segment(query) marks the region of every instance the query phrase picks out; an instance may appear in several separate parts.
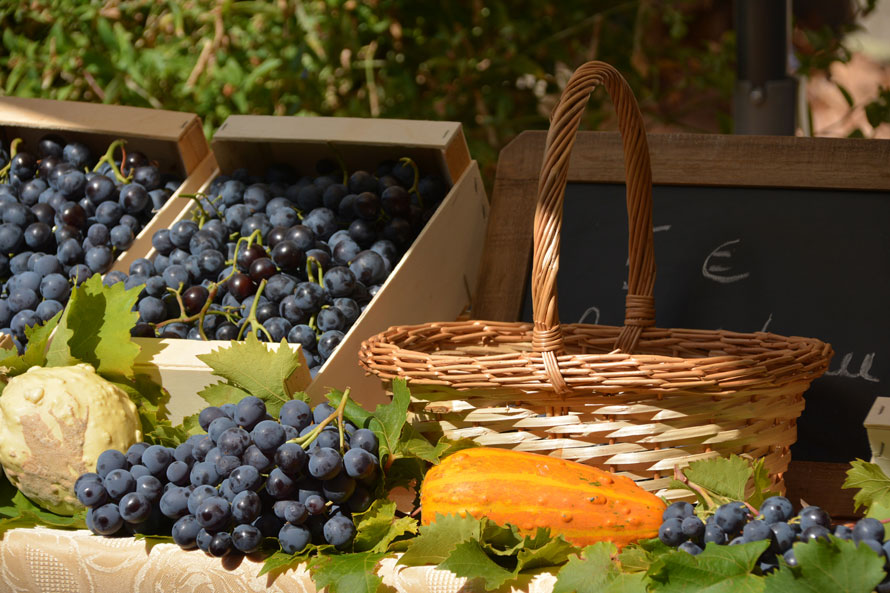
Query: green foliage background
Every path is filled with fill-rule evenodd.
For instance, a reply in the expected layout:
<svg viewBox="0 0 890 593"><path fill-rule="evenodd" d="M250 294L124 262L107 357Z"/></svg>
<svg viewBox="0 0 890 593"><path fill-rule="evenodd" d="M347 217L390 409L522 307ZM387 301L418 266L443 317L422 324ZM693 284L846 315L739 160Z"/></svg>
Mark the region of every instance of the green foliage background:
<svg viewBox="0 0 890 593"><path fill-rule="evenodd" d="M711 113L717 105L719 130L730 131L728 111L734 76L734 41L731 30L710 37L690 28L703 5L732 4L699 0L542 0L425 2L413 0L273 0L269 1L197 0L0 0L0 24L3 52L0 56L0 94L148 106L195 112L203 118L208 136L231 114L327 115L455 120L463 122L473 156L491 167L501 147L521 130L546 127L549 110L573 67L593 57L612 63L628 77L646 114L657 119L681 121L697 104L688 97L705 98ZM845 57L835 35L818 37L819 65ZM610 114L610 109L590 109L588 126L595 127Z"/></svg>

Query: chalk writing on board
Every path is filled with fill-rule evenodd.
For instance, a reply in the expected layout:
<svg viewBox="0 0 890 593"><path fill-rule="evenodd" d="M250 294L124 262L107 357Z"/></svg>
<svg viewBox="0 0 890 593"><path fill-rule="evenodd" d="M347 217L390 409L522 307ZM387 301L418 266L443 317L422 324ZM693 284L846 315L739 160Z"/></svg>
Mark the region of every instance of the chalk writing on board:
<svg viewBox="0 0 890 593"><path fill-rule="evenodd" d="M858 372L852 372L848 369L852 362L854 353L846 353L841 360L840 365L837 369L827 371L824 375L858 379L862 379L871 382L880 382L880 379L869 374L875 358L875 352L871 353L865 354L860 364Z"/></svg>
<svg viewBox="0 0 890 593"><path fill-rule="evenodd" d="M595 316L592 322L593 325L598 325L600 317L600 310L597 306L592 306L587 308L578 321L579 324L585 323L585 321L591 314Z"/></svg>
<svg viewBox="0 0 890 593"><path fill-rule="evenodd" d="M672 225L670 224L661 225L653 226L653 233L661 232L665 232L671 230ZM622 289L624 290L628 290L628 284L626 278L623 282ZM629 257L624 265L629 266Z"/></svg>
<svg viewBox="0 0 890 593"><path fill-rule="evenodd" d="M768 318L764 324L761 329L761 332L766 332L768 327L772 321L773 319L772 313L771 312Z"/></svg>
<svg viewBox="0 0 890 593"><path fill-rule="evenodd" d="M731 266L719 263L722 258L728 259L732 257L732 252L725 248L740 243L742 239L735 239L723 243L711 252L706 258L702 266L702 275L706 278L722 284L728 284L740 281L750 276L749 272L733 274L723 274L732 270Z"/></svg>

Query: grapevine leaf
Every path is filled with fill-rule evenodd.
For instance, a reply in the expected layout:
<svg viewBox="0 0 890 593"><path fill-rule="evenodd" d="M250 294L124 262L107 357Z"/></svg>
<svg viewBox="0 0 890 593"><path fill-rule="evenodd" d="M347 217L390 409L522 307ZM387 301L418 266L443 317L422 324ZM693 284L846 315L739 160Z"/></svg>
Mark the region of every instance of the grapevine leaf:
<svg viewBox="0 0 890 593"><path fill-rule="evenodd" d="M404 380L394 380L392 386L393 395L391 403L378 405L373 413L373 418L370 423L370 427L378 437L380 452L380 461L385 467L387 462L386 458L393 455L397 451L399 438L406 421L408 408L410 401L410 394Z"/></svg>
<svg viewBox="0 0 890 593"><path fill-rule="evenodd" d="M190 435L202 434L204 432L199 423L199 414L197 413L184 417L181 423L178 427Z"/></svg>
<svg viewBox="0 0 890 593"><path fill-rule="evenodd" d="M890 479L881 469L878 465L858 459L851 463L851 469L847 471L847 477L841 488L860 488L859 492L854 496L854 511L861 506L869 507L874 503L879 502L886 506L890 506Z"/></svg>
<svg viewBox="0 0 890 593"><path fill-rule="evenodd" d="M405 553L399 559L400 564L411 566L426 565L431 564L436 565L446 560L459 543L474 539L479 541L481 534L481 525L479 521L470 516L462 517L455 515L443 515L437 514L434 522L428 525L420 527L418 536L413 539Z"/></svg>
<svg viewBox="0 0 890 593"><path fill-rule="evenodd" d="M54 337L53 341L68 334L69 358L89 363L102 375L132 378L135 360L140 348L131 340L130 331L138 319L138 313L132 310L141 288L137 287L127 290L123 282L107 287L103 285L101 276L95 274L80 286L73 289L64 318L64 335ZM53 361L71 364L70 360L64 361L65 355L63 347L60 353L53 352Z"/></svg>
<svg viewBox="0 0 890 593"><path fill-rule="evenodd" d="M73 336L73 330L68 327L68 320L70 312L77 304L81 297L82 292L79 287L74 287L71 292L68 303L63 311L61 316L57 324L55 332L46 352L46 366L68 366L80 362L73 357L69 346L69 342Z"/></svg>
<svg viewBox="0 0 890 593"><path fill-rule="evenodd" d="M765 593L817 593L825 591L837 593L871 592L884 577L883 565L884 561L868 546L857 546L854 542L831 538L830 541L819 540L807 543L795 543L793 550L799 565L793 569L784 567L765 578Z"/></svg>
<svg viewBox="0 0 890 593"><path fill-rule="evenodd" d="M144 541L146 546L146 552L149 553L153 547L159 544L174 544L175 542L172 536L162 535L150 535L138 533L133 534L134 539Z"/></svg>
<svg viewBox="0 0 890 593"><path fill-rule="evenodd" d="M437 448L430 443L430 441L409 424L405 424L402 429L401 436L397 443L395 451L395 455L399 457L416 457L432 463L436 463L440 460L437 454Z"/></svg>
<svg viewBox="0 0 890 593"><path fill-rule="evenodd" d="M458 544L452 551L446 560L440 563L437 568L443 570L447 570L459 577L465 577L471 580L479 579L483 582L485 590L491 591L498 588L519 575L517 570L509 571L492 560L485 552L477 540L468 540Z"/></svg>
<svg viewBox="0 0 890 593"><path fill-rule="evenodd" d="M618 557L618 561L623 571L629 573L656 571L663 555L673 552L675 549L665 545L657 538L647 540L643 540L625 547L620 553Z"/></svg>
<svg viewBox="0 0 890 593"><path fill-rule="evenodd" d="M395 460L390 467L386 470L385 479L384 490L388 492L397 487L403 487L407 489L417 489L417 485L421 483L426 470L426 463L417 458L401 458Z"/></svg>
<svg viewBox="0 0 890 593"><path fill-rule="evenodd" d="M283 339L276 351L270 353L266 346L258 340L255 334L251 332L243 342L232 342L229 347L219 349L197 357L212 369L213 374L222 377L236 386L264 401L269 414L276 416L284 403L292 398L285 382L301 364L301 357L299 349L293 349Z"/></svg>
<svg viewBox="0 0 890 593"><path fill-rule="evenodd" d="M0 368L6 377L13 377L23 373L33 366L44 366L46 362L46 348L51 333L57 326L62 313L60 312L44 324L25 327L25 332L28 342L24 354L20 355L14 347L0 351Z"/></svg>
<svg viewBox="0 0 890 593"><path fill-rule="evenodd" d="M682 472L690 481L703 488L720 496L735 500L745 500L746 487L750 478L754 473L750 463L745 459L735 455L725 458L716 458L693 462Z"/></svg>
<svg viewBox="0 0 890 593"><path fill-rule="evenodd" d="M375 593L382 590L391 590L382 583L381 577L376 574L376 569L379 562L387 554L368 552L333 555L320 555L313 558L310 562L310 569L317 589L323 589L329 593Z"/></svg>
<svg viewBox="0 0 890 593"><path fill-rule="evenodd" d="M274 553L265 559L263 566L257 576L262 576L269 573L274 575L295 567L307 561L311 552L311 546L309 549L300 554L290 554L280 550Z"/></svg>
<svg viewBox="0 0 890 593"><path fill-rule="evenodd" d="M417 529L416 520L406 517L395 520L396 503L385 499L377 499L366 512L352 516L357 520L355 538L353 542L353 549L357 552L371 551L384 552L392 541L406 533L416 533Z"/></svg>
<svg viewBox="0 0 890 593"><path fill-rule="evenodd" d="M226 383L216 383L205 387L197 394L211 406L221 406L228 403L237 404L241 399L250 395L249 393L233 385Z"/></svg>
<svg viewBox="0 0 890 593"><path fill-rule="evenodd" d="M471 439L465 438L453 440L443 436L439 438L435 448L436 463L440 461L446 457L461 450L480 446L478 443Z"/></svg>
<svg viewBox="0 0 890 593"><path fill-rule="evenodd" d="M555 566L559 566L565 563L572 554L577 553L578 548L561 537L549 537L549 530L538 530L545 531L547 539L545 543L538 547L532 547L528 545L519 549L517 557L517 571L522 571ZM526 538L527 543L530 538Z"/></svg>
<svg viewBox="0 0 890 593"><path fill-rule="evenodd" d="M530 540L532 538L524 537L519 533L519 529L514 525L500 525L483 517L481 521L481 526L482 530L480 540L485 544L487 551L491 552L498 555L514 555L519 548L523 545L526 540ZM529 547L533 547L532 543Z"/></svg>
<svg viewBox="0 0 890 593"><path fill-rule="evenodd" d="M754 507L759 509L764 500L772 496L779 495L780 492L769 490L771 483L768 470L762 458L753 461L752 473L753 492L745 500Z"/></svg>
<svg viewBox="0 0 890 593"><path fill-rule="evenodd" d="M60 311L44 324L25 328L25 332L28 342L26 349L22 358L27 368L34 366L45 366L46 362L46 350L51 334L58 324L61 318L62 312Z"/></svg>
<svg viewBox="0 0 890 593"><path fill-rule="evenodd" d="M711 543L697 557L679 550L664 555L661 564L649 573L651 578L657 585L655 590L667 593L690 591L713 593L753 593L763 591L764 579L751 573L760 556L769 545L766 540L733 546L721 546Z"/></svg>
<svg viewBox="0 0 890 593"><path fill-rule="evenodd" d="M890 520L890 506L885 505L883 502L874 502L869 508L866 517L878 519L879 521Z"/></svg>
<svg viewBox="0 0 890 593"><path fill-rule="evenodd" d="M84 529L86 525L85 520L86 512L82 511L70 516L57 515L38 506L19 491L16 491L9 502L9 506L5 506L0 509L0 513L8 518L0 522L0 533L6 529L27 526L42 526L63 529Z"/></svg>
<svg viewBox="0 0 890 593"><path fill-rule="evenodd" d="M363 408L352 399L349 399L344 409L344 417L358 427L366 427L373 415ZM339 390L331 390L326 396L331 406L337 408L343 396L343 392ZM304 395L304 401L308 401L308 396Z"/></svg>
<svg viewBox="0 0 890 593"><path fill-rule="evenodd" d="M619 593L643 593L647 590L645 583L645 575L641 573L633 574L620 573L616 564L612 560L612 556L617 552L615 546L608 542L600 542L585 548L580 555L571 557L558 573L556 582L553 589L553 593L598 593L602 592Z"/></svg>

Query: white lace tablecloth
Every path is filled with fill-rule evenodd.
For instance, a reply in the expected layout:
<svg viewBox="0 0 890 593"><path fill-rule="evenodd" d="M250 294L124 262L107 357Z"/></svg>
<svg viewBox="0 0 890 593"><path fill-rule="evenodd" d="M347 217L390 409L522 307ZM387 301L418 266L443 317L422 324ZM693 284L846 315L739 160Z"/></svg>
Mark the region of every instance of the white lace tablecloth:
<svg viewBox="0 0 890 593"><path fill-rule="evenodd" d="M182 593L315 593L316 589L304 566L273 577L257 575L261 568L261 560L238 556L222 559L209 557L200 551L184 551L174 544L158 544L147 550L147 543L130 538L103 538L86 531L65 531L42 528L8 530L0 541L0 590L18 593ZM377 570L385 583L400 593L473 593L483 590L449 572L429 567L398 567L394 558L387 558ZM522 590L507 588L502 593L551 593L556 578L547 572L531 577Z"/></svg>

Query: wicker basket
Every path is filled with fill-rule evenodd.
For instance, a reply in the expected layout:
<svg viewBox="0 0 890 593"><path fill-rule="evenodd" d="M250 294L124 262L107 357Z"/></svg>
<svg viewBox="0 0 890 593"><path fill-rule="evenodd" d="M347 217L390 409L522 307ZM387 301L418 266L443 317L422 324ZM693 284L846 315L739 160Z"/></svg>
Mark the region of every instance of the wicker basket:
<svg viewBox="0 0 890 593"><path fill-rule="evenodd" d="M450 322L394 327L365 341L360 353L360 365L386 382L399 378L407 379L413 395L414 422L422 429L441 429L451 437L470 437L487 446L503 446L576 460L630 475L645 488L669 497L680 494L664 490L676 466L712 456L744 453L763 458L776 487L783 488L782 476L790 460L789 448L796 439L796 421L804 407L803 394L811 382L825 372L832 354L831 346L815 339L760 333L655 328L651 173L646 138L638 106L625 80L612 66L592 61L575 71L554 111L541 172L534 226L532 285L534 324L479 321ZM629 230L629 274L624 327L559 323L556 292L563 199L570 153L588 96L597 85L605 85L618 113L625 157Z"/></svg>

